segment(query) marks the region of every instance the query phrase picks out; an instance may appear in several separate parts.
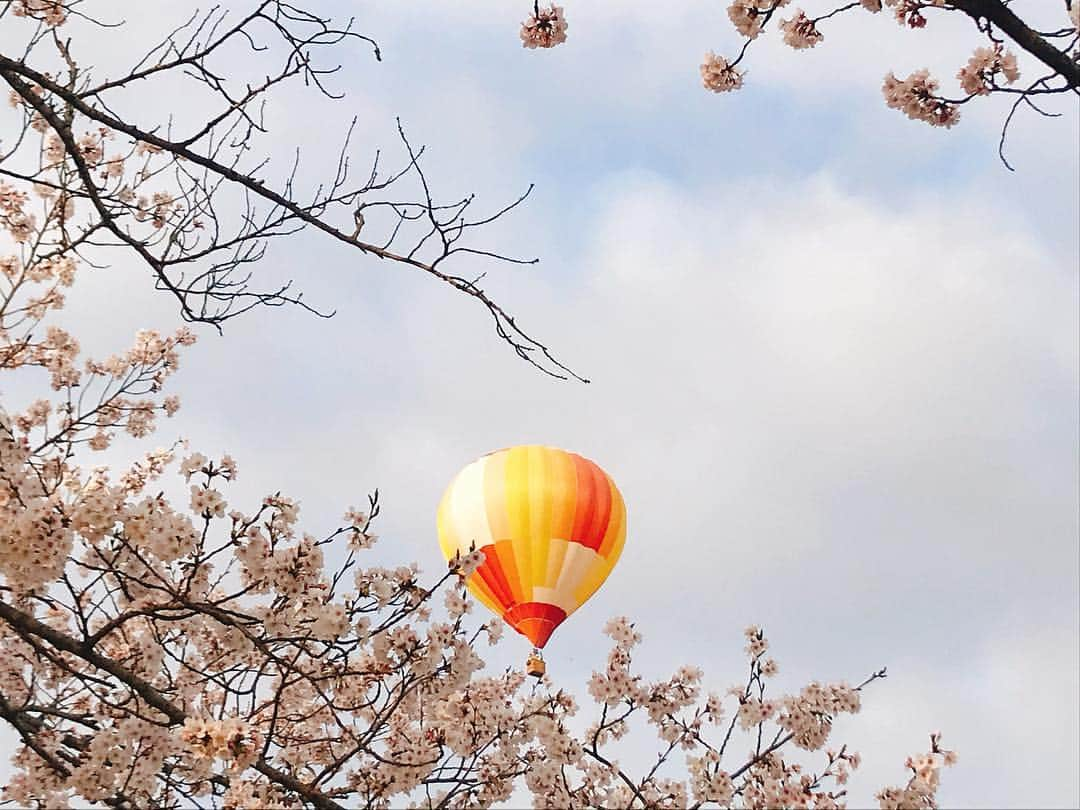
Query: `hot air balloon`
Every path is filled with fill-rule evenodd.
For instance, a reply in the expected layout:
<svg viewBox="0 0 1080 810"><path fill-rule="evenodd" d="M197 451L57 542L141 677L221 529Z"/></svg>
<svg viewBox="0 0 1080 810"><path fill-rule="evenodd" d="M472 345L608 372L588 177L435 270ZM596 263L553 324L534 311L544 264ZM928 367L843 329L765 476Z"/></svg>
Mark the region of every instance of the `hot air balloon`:
<svg viewBox="0 0 1080 810"><path fill-rule="evenodd" d="M437 520L440 546L448 561L475 549L484 552L484 562L466 579L469 590L481 602L534 644L527 668L532 675L543 675L542 650L556 628L603 584L621 554L626 535L626 509L621 494L609 476L594 463L574 453L537 445L512 447L487 454L462 469L447 488L439 506Z"/></svg>

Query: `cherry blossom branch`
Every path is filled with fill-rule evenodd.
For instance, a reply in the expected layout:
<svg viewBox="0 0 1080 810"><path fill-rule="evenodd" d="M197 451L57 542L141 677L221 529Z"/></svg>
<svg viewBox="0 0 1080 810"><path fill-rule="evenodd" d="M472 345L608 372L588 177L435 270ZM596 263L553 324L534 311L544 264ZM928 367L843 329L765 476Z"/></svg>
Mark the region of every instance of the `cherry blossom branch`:
<svg viewBox="0 0 1080 810"><path fill-rule="evenodd" d="M949 0L951 5L963 11L977 21L982 18L996 25L1020 47L1036 58L1053 71L1053 75L1062 76L1069 88L1080 88L1080 65L1067 52L1056 48L1022 20L1002 0Z"/></svg>
<svg viewBox="0 0 1080 810"><path fill-rule="evenodd" d="M818 26L822 22L860 7L874 14L889 6L898 22L914 29L927 25L926 10L963 12L973 19L978 30L987 37L989 47L978 47L957 75L965 95L957 99L940 94L938 82L926 70L916 71L903 80L889 73L882 88L888 106L903 111L909 117L936 126L951 127L959 120L959 107L980 96L996 94L1018 95L1034 108L1031 97L1067 93L1080 96L1080 65L1075 48L1080 44L1080 16L1074 7L1070 12L1075 27L1039 33L1023 21L1002 0L960 0L945 2L926 0L860 0L848 2L812 17L799 8L790 19L781 19L778 25L786 44L798 50L814 48L826 38ZM735 59L730 61L709 51L700 67L704 88L719 93L741 88L744 74L738 69L753 42L763 33L778 10L791 0L732 0L727 13L738 32L745 38ZM1015 55L1005 48L1006 37L1054 71L1024 89L1008 87L1020 78ZM1003 137L1020 103L1013 104L1003 126ZM1002 162L1011 170L1002 153ZM1056 44L1051 40L1065 40Z"/></svg>
<svg viewBox="0 0 1080 810"><path fill-rule="evenodd" d="M296 166L282 188L275 189L254 175L263 164L245 169L238 164L253 133L266 129L252 105L279 83L298 76L332 97L322 80L339 69L315 67L307 52L353 38L375 43L346 26L341 28L279 0L266 0L249 14L224 27L224 12L214 11L175 30L125 77L92 84L80 74L67 43L54 37L57 49L69 67L66 83L30 66L26 57L37 40L32 40L25 54L15 57L0 55L0 74L28 108L54 133L75 170L76 183L70 193L91 200L102 227L149 266L161 287L178 299L184 319L216 325L255 306L293 304L322 315L289 290L290 283L271 293L250 292L247 285L250 274L230 280L230 273L263 258L265 240L307 226L364 254L420 270L479 302L489 313L497 334L521 358L555 378L585 380L555 358L551 351L519 326L514 318L484 292L475 279L444 271L440 265L458 253L519 264L533 263L459 241L468 233L503 216L523 202L528 192L491 215L467 220L464 215L473 198L449 205L435 203L419 161L422 150L413 150L399 122L398 133L409 159L405 170L377 180L378 159L366 183L356 188L346 187L349 170L344 144L333 183L319 189L309 203L297 202L293 189ZM82 141L76 138L74 124L81 119L131 139L137 146L171 158L189 212L181 216L179 203L170 200L158 228L171 224L161 252L151 250L151 241L121 225L121 219L141 211L117 194L128 190L108 190L96 182ZM141 127L112 111L105 97L172 72L180 72L205 86L226 103L185 136ZM246 43L255 52L269 47L255 42L248 29L256 23L268 26L288 48L281 70L235 94L207 60L230 43ZM230 187L242 191L249 202L236 236L221 236L214 196ZM387 240L380 242L361 238L365 211L389 205L397 215ZM422 187L423 198L415 202L380 201L365 197L388 186L410 172ZM185 266L231 249L235 254L189 279L172 276ZM425 218L430 227L411 248L394 248L404 226ZM355 211L355 228L344 228L330 221L329 211L342 206ZM250 203L254 200L270 204L270 211L259 224ZM60 3L53 24L61 24L74 7ZM212 229L209 243L197 247L208 218ZM12 175L36 181L38 174L11 169ZM298 25L312 30L297 33Z"/></svg>

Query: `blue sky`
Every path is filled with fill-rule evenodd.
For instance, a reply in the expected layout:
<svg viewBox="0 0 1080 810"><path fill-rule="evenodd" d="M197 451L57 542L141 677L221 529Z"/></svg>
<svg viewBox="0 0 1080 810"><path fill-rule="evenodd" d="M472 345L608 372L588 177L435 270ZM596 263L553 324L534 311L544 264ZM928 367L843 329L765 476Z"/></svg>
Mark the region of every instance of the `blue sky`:
<svg viewBox="0 0 1080 810"><path fill-rule="evenodd" d="M665 3L565 2L570 39L552 52L523 51L516 31L529 3L324 3L326 11L353 13L384 50L380 65L361 47L343 52L345 101L330 103L293 90L269 110L272 135L265 147L285 164L295 143L304 147L305 176L322 178L350 117L357 115L359 163L378 145L393 155L395 115L428 151L429 177L448 198L471 192L495 208L535 182L531 200L487 233L485 244L542 260L531 268L461 263L461 274L488 271L489 289L564 361L595 381L589 387L543 378L496 341L483 311L422 275L357 257L308 233L275 246L264 265L265 279L295 278L309 300L339 309L330 322L283 309L253 313L193 348L176 383L185 407L159 434L161 443L181 435L205 453L231 452L240 462L237 505L280 488L301 500L309 531L332 528L345 508L379 486L384 502L380 556L439 568L433 510L455 470L490 448L537 441L578 450L609 470L627 497L631 529L624 557L604 590L558 632L548 655L559 681L578 686L602 663L600 628L608 615L629 613L646 636L642 667L652 677L691 660L704 666L709 684L721 691L741 676L741 627L761 622L774 640L783 689L813 679L857 679L885 664L891 672L840 731L866 761L851 794L858 807L881 785L902 778L901 762L939 728L962 755L941 791L946 806L1073 806L1077 804L1078 672L1077 119L1075 103L1056 121L1020 116L1010 135L1011 174L996 159L997 136L1007 107L997 98L968 106L954 131L933 130L884 107L880 78L930 65L947 82L978 43L968 25L933 17L927 31L912 32L860 12L838 24L813 53L791 53L768 35L753 47L745 89L719 97L701 90L696 69L704 50L732 53L737 42L721 5L692 1ZM81 283L64 318L97 354L123 347L136 327L171 328L177 315L138 268L120 264ZM135 39L184 11L164 2L123 8ZM173 96L129 99L145 122L185 110ZM100 34L84 46L102 66L126 61ZM513 637L490 655L493 667L519 662L527 647ZM102 319L102 302L123 304Z"/></svg>

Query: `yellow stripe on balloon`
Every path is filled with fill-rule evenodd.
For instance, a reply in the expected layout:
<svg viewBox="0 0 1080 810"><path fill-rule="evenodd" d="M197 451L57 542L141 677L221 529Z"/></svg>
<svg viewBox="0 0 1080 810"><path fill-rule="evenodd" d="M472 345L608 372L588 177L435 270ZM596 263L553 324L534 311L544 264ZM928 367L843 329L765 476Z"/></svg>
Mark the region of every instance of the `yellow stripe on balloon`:
<svg viewBox="0 0 1080 810"><path fill-rule="evenodd" d="M567 548L571 545L570 541L560 538L550 538L549 543L549 551L546 569L542 582L542 586L549 589L556 589L565 560Z"/></svg>
<svg viewBox="0 0 1080 810"><path fill-rule="evenodd" d="M576 578L586 574L596 566L605 564L604 560L597 555L595 551L579 544L553 538L550 543L564 564L551 586L544 586L534 589L538 600L559 606L569 615L575 611L584 601L578 599L573 584Z"/></svg>
<svg viewBox="0 0 1080 810"><path fill-rule="evenodd" d="M547 559L550 551L551 539L550 529L553 501L551 489L544 485L551 481L548 460L551 452L546 448L536 446L528 448L528 461L530 473L529 502L530 526L529 537L531 557L531 575L528 599L535 600L535 588L543 583L547 568Z"/></svg>
<svg viewBox="0 0 1080 810"><path fill-rule="evenodd" d="M578 586L592 569L597 559L597 555L595 551L577 543L570 543L564 558L564 563L554 590L558 597L560 606L564 604L573 605L574 610L584 602L577 597Z"/></svg>
<svg viewBox="0 0 1080 810"><path fill-rule="evenodd" d="M615 561L599 557L586 569L573 589L573 599L578 604L584 604L603 583L614 566Z"/></svg>
<svg viewBox="0 0 1080 810"><path fill-rule="evenodd" d="M510 530L509 538L512 542L514 561L519 577L519 592L514 593L519 601L527 601L526 583L531 584L531 559L529 529L529 508L528 495L530 486L527 447L514 447L507 452L503 501L508 515Z"/></svg>

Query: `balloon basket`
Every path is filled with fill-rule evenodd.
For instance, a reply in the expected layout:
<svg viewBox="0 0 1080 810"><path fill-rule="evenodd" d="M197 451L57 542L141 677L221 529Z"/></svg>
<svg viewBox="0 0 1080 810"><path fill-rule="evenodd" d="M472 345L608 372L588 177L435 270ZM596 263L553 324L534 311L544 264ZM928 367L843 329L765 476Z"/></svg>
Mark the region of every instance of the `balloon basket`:
<svg viewBox="0 0 1080 810"><path fill-rule="evenodd" d="M528 675L540 679L546 674L546 665L539 650L535 649L527 659L525 668Z"/></svg>

